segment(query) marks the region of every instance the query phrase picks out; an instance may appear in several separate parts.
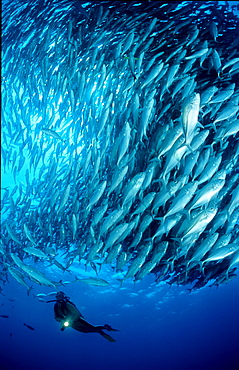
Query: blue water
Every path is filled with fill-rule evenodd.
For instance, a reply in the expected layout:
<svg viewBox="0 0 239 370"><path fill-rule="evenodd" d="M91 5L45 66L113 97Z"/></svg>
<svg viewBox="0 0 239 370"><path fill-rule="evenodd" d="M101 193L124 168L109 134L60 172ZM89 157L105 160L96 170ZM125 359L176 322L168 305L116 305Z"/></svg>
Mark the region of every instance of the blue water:
<svg viewBox="0 0 239 370"><path fill-rule="evenodd" d="M20 285L8 274L9 283L1 284L3 291L0 295L0 315L8 315L8 318L0 317L0 370L41 370L45 369L58 370L80 369L85 370L146 370L150 369L167 370L239 370L239 281L238 277L226 285L222 285L218 288L207 286L201 290L190 293L187 287L170 286L166 284L156 285L154 275L146 277L143 281L136 284L127 280L121 289L116 275L106 272L102 277L110 281L110 287L99 287L89 286L79 282L61 288L71 299L90 323L97 325L108 324L120 331L110 333L117 342L112 344L98 334L83 334L68 327L64 332L60 331L60 324L54 320L53 303L40 302L34 295L52 292L56 289L33 284L33 289L28 297L25 288ZM57 281L63 278L60 270L52 271L46 276ZM15 186L14 181L8 177L3 179L4 186ZM75 277L64 273L64 279L72 281ZM45 300L52 300L54 296L48 296ZM24 323L35 329L30 330ZM91 269L90 276L94 276Z"/></svg>
<svg viewBox="0 0 239 370"><path fill-rule="evenodd" d="M31 295L27 297L25 288L12 281L4 289L5 297L1 295L0 304L5 303L0 308L0 313L9 315L9 319L0 318L1 342L0 369L23 369L27 370L56 369L90 369L99 370L142 369L179 370L200 369L235 370L239 368L239 278L229 284L211 288L206 287L199 291L190 293L183 287L163 285L155 287L154 278L151 276L135 286L128 281L122 289L116 288L111 292L106 288L88 286L78 283L67 286L64 291L78 307L86 319L93 324L109 324L120 331L111 335L118 341L112 344L97 334L84 334L69 328L61 333L58 321L54 320L53 303L40 302ZM51 288L34 286L34 294L51 292ZM24 322L34 327L33 331L24 326Z"/></svg>

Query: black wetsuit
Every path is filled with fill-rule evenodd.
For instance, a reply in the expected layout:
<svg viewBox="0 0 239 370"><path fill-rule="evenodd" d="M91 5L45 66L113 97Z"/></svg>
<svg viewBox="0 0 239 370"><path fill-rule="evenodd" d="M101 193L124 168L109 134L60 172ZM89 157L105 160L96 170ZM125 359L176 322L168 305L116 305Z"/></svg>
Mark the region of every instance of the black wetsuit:
<svg viewBox="0 0 239 370"><path fill-rule="evenodd" d="M85 333L98 333L111 342L116 342L113 338L107 334L102 331L104 330L113 331L117 331L116 329L112 329L109 325L99 326L95 326L89 323L85 320L83 316L77 308L74 303L67 299L63 299L57 301L54 306L54 311L55 319L62 324L61 328L62 332L67 326L71 327L76 330ZM66 323L69 325L64 325Z"/></svg>

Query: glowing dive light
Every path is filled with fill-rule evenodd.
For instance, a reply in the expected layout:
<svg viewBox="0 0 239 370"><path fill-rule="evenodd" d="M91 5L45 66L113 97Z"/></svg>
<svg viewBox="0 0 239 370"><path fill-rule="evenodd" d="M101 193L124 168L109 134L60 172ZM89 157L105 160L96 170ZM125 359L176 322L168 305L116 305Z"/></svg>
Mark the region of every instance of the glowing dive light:
<svg viewBox="0 0 239 370"><path fill-rule="evenodd" d="M68 327L69 326L69 322L67 321L65 321L64 324L65 327Z"/></svg>

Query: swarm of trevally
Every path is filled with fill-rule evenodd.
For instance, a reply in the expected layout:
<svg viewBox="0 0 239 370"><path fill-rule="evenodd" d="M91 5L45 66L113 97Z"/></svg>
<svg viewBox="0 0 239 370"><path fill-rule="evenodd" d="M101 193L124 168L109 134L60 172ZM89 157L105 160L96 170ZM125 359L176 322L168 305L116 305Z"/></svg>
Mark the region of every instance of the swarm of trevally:
<svg viewBox="0 0 239 370"><path fill-rule="evenodd" d="M238 219L239 191L238 185L239 151L238 137L239 125L239 54L238 19L228 7L214 2L93 2L81 3L65 1L44 4L34 0L24 5L19 1L3 4L2 160L3 168L10 182L3 185L2 200L2 240L0 250L3 277L10 275L29 290L27 279L41 285L58 286L61 282L52 281L35 267L38 261L44 262L46 276L48 266L53 266L63 273L79 266L79 274L84 265L98 275L103 265L110 264L116 272L122 272L121 284L128 279L141 280L149 273L155 273L157 281L180 284L195 283L192 289L199 289L210 281L217 286L234 279L239 264Z"/></svg>

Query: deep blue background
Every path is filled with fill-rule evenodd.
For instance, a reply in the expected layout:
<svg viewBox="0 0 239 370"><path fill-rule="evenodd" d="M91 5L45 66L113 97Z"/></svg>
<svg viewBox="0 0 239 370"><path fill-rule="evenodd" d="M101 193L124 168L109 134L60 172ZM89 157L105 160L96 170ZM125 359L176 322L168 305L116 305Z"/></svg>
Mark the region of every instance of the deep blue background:
<svg viewBox="0 0 239 370"><path fill-rule="evenodd" d="M103 324L107 323L120 330L112 335L118 342L114 343L108 342L98 334L85 334L69 329L61 332L58 324L53 317L53 303L40 302L31 295L27 296L25 288L12 281L4 289L5 297L1 295L0 304L5 303L0 308L0 314L10 315L8 319L0 318L1 342L1 369L24 369L28 370L53 369L92 369L96 370L147 369L174 370L205 369L234 370L239 369L239 282L238 278L227 285L212 288L206 287L200 291L189 293L185 287L169 286L155 286L153 275L134 286L130 281L125 283L123 289L115 288L111 289L89 286L79 283L68 285L64 290L81 311L87 320L94 324ZM50 288L34 285L34 294L42 292L48 293L55 290ZM23 326L24 322L34 327L34 332ZM16 300L11 302L8 298Z"/></svg>

